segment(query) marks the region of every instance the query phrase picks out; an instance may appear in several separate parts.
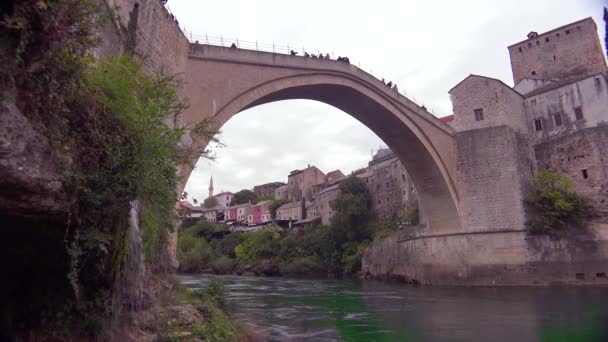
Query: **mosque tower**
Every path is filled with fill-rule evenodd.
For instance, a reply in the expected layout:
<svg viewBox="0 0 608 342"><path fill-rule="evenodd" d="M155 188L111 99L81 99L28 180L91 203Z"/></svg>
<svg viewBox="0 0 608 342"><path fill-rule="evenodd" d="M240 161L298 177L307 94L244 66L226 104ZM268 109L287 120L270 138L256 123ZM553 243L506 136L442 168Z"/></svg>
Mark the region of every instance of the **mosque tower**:
<svg viewBox="0 0 608 342"><path fill-rule="evenodd" d="M213 179L211 175L209 186L209 196L208 196L209 198L213 197L214 188L213 185Z"/></svg>

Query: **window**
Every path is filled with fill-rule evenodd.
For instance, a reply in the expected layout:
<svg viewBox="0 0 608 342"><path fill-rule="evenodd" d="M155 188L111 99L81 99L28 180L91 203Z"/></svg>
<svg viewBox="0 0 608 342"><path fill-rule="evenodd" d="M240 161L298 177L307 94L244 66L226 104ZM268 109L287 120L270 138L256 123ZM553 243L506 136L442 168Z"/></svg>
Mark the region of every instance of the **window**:
<svg viewBox="0 0 608 342"><path fill-rule="evenodd" d="M582 169L581 172L584 179L588 179L588 174L587 169Z"/></svg>
<svg viewBox="0 0 608 342"><path fill-rule="evenodd" d="M570 34L570 30L567 30L565 31L566 35Z"/></svg>
<svg viewBox="0 0 608 342"><path fill-rule="evenodd" d="M559 38L560 37L560 33L557 33L556 36L557 37Z"/></svg>
<svg viewBox="0 0 608 342"><path fill-rule="evenodd" d="M550 38L548 37L546 37L545 40L547 43L550 42Z"/></svg>
<svg viewBox="0 0 608 342"><path fill-rule="evenodd" d="M528 44L529 49L530 48L532 47L532 43L530 41Z"/></svg>
<svg viewBox="0 0 608 342"><path fill-rule="evenodd" d="M536 99L532 99L530 103L532 107L533 106L536 106L537 102L537 100Z"/></svg>
<svg viewBox="0 0 608 342"><path fill-rule="evenodd" d="M536 72L535 71L531 71L531 75L536 75Z"/></svg>
<svg viewBox="0 0 608 342"><path fill-rule="evenodd" d="M585 117L583 117L583 112L581 107L578 107L574 109L575 113L576 120L581 120Z"/></svg>
<svg viewBox="0 0 608 342"><path fill-rule="evenodd" d="M543 127L542 126L542 119L535 119L534 122L535 130L538 131L542 131Z"/></svg>
<svg viewBox="0 0 608 342"><path fill-rule="evenodd" d="M539 40L537 40L536 43L537 47L538 46L541 44Z"/></svg>
<svg viewBox="0 0 608 342"><path fill-rule="evenodd" d="M522 47L520 47L518 48L519 52L522 52Z"/></svg>
<svg viewBox="0 0 608 342"><path fill-rule="evenodd" d="M558 113L553 115L555 126L561 126L563 122L562 121L562 117L561 113Z"/></svg>
<svg viewBox="0 0 608 342"><path fill-rule="evenodd" d="M556 60L556 56L554 54L553 59L555 62Z"/></svg>
<svg viewBox="0 0 608 342"><path fill-rule="evenodd" d="M405 174L402 174L402 179L405 183Z"/></svg>
<svg viewBox="0 0 608 342"><path fill-rule="evenodd" d="M599 88L601 87L601 81L599 77L597 77L593 80L595 81L595 86Z"/></svg>
<svg viewBox="0 0 608 342"><path fill-rule="evenodd" d="M480 121L484 120L483 109L479 108L480 109L475 109L474 112L475 117L475 121Z"/></svg>

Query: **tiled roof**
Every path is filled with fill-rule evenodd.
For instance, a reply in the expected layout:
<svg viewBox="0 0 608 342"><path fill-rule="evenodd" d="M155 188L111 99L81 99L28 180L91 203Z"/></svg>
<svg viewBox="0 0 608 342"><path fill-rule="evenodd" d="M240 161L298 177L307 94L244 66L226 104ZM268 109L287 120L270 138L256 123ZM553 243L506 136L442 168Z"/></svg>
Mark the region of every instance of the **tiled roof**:
<svg viewBox="0 0 608 342"><path fill-rule="evenodd" d="M448 123L446 122L450 122L454 120L454 115L447 115L449 116L446 116L439 118L441 121Z"/></svg>

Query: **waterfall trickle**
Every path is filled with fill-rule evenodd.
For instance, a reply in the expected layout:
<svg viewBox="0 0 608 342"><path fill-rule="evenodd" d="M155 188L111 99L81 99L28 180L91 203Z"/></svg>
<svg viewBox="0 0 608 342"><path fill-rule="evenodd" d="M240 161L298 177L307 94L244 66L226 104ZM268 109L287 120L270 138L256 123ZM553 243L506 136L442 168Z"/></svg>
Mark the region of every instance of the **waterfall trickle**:
<svg viewBox="0 0 608 342"><path fill-rule="evenodd" d="M145 270L142 239L139 227L139 220L140 204L138 200L130 201L128 242L127 245L127 259L117 279L114 287L113 302L112 304L114 313L118 313L122 311L137 311L143 307L144 295L144 284Z"/></svg>

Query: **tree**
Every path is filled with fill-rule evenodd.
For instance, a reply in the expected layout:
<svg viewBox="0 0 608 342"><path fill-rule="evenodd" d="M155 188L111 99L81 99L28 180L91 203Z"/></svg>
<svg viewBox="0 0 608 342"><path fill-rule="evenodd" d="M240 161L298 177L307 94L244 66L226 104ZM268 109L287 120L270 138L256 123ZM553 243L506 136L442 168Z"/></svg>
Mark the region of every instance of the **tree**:
<svg viewBox="0 0 608 342"><path fill-rule="evenodd" d="M273 195L265 195L257 198L258 202L258 203L264 201L269 201L267 200L273 201L275 199Z"/></svg>
<svg viewBox="0 0 608 342"><path fill-rule="evenodd" d="M181 197L182 200L186 200L188 197L188 192L184 191Z"/></svg>
<svg viewBox="0 0 608 342"><path fill-rule="evenodd" d="M526 223L531 233L540 234L554 234L572 225L579 226L584 225L586 220L592 213L592 208L587 199L576 192L570 179L556 172L546 170L537 173L532 183L532 194L526 199L526 203L532 208L532 216Z"/></svg>
<svg viewBox="0 0 608 342"><path fill-rule="evenodd" d="M289 203L289 201L284 199L277 199L279 200L274 200L269 206L269 210L272 220L275 220L276 218L276 213L278 208L287 203Z"/></svg>
<svg viewBox="0 0 608 342"><path fill-rule="evenodd" d="M253 203L257 203L257 196L253 191L246 189L244 189L240 191L236 193L235 193L230 205L235 205L242 204L250 202Z"/></svg>
<svg viewBox="0 0 608 342"><path fill-rule="evenodd" d="M371 239L371 232L369 225L372 218L370 212L371 198L364 181L352 174L339 185L340 192L330 204L331 208L336 212L332 218L330 226L323 229L320 250L326 266L331 273L338 274L345 272L355 272L360 266L360 261L364 244Z"/></svg>
<svg viewBox="0 0 608 342"><path fill-rule="evenodd" d="M217 199L214 197L210 197L206 199L205 199L203 203L203 207L206 208L212 208L218 205Z"/></svg>

